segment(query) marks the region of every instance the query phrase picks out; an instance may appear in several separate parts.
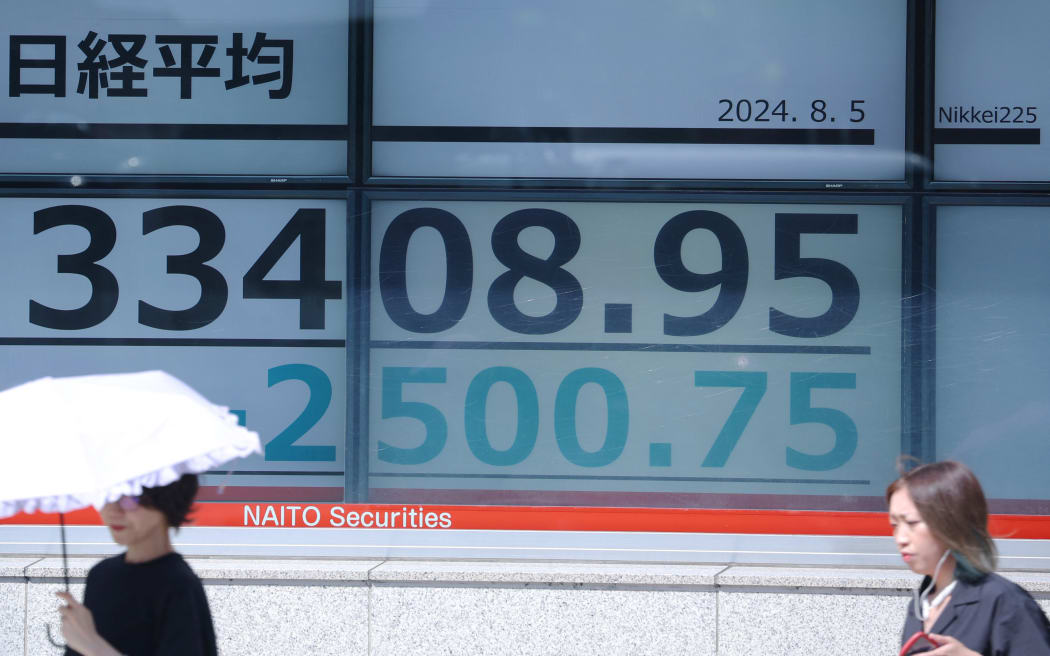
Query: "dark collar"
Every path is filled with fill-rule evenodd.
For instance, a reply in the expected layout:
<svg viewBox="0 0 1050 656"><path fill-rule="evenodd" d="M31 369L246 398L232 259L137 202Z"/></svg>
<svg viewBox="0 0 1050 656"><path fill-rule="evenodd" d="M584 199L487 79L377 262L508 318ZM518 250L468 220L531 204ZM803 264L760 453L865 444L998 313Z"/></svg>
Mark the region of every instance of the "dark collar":
<svg viewBox="0 0 1050 656"><path fill-rule="evenodd" d="M978 602L980 598L980 586L987 579L983 577L977 581L969 582L959 578L951 594L951 599L949 603L944 609L932 628L932 633L944 634L946 629L957 619L959 609L964 606L970 605ZM928 576L923 581L920 591L930 584Z"/></svg>

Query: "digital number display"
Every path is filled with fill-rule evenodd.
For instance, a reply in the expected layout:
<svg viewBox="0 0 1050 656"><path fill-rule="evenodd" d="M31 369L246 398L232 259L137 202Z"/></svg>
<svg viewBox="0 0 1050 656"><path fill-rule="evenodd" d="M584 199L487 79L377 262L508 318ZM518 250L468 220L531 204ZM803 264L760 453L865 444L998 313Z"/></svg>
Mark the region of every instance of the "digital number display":
<svg viewBox="0 0 1050 656"><path fill-rule="evenodd" d="M903 181L905 177L907 3L824 0L801 7L770 0L653 6L629 1L505 2L479 5L461 0L414 2L375 0L372 47L372 123L370 132L372 176L456 178L545 178L826 181Z"/></svg>
<svg viewBox="0 0 1050 656"><path fill-rule="evenodd" d="M347 176L348 148L348 65L349 3L308 0L291 5L275 0L220 2L189 0L168 5L101 0L91 4L63 3L59 12L53 3L4 3L0 11L0 74L6 78L0 88L0 174Z"/></svg>
<svg viewBox="0 0 1050 656"><path fill-rule="evenodd" d="M186 381L212 401L229 407L262 438L265 454L236 461L232 475L205 475L203 485L227 486L232 501L238 487L255 490L250 498L273 498L259 488L281 488L278 499L342 500L346 417L346 202L334 200L222 199L4 198L0 226L5 237L0 246L0 272L11 284L0 290L0 386L7 387L38 377L162 369Z"/></svg>
<svg viewBox="0 0 1050 656"><path fill-rule="evenodd" d="M934 95L932 140L934 161L933 180L947 182L1050 182L1050 146L1043 142L1041 130L1047 126L1047 115L1050 110L1050 72L1038 63L1050 59L1050 47L1043 28L1050 19L1050 4L1010 0L993 4L970 0L952 1L936 3L934 54Z"/></svg>
<svg viewBox="0 0 1050 656"><path fill-rule="evenodd" d="M636 493L674 494L674 504L718 504L717 495L742 494L871 496L881 494L900 450L902 208L898 205L711 203L426 201L376 199L371 202L371 281L369 499L405 502L424 488L431 502L491 503L510 490L535 503L580 502L579 494L602 493L603 504L613 505Z"/></svg>

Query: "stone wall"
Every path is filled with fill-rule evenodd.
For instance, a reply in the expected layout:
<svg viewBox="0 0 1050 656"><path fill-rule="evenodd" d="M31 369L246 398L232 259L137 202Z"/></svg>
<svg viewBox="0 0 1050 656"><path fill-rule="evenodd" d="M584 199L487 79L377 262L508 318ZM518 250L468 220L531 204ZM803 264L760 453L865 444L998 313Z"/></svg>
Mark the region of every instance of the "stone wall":
<svg viewBox="0 0 1050 656"><path fill-rule="evenodd" d="M188 561L205 583L223 656L295 655L388 656L445 654L480 655L712 655L841 653L882 655L896 653L906 606L917 577L902 569L864 569L622 563L280 559L263 560L195 558ZM46 623L57 629L56 592L62 587L60 558L0 558L0 655L56 654L46 639ZM1050 572L1006 572L1033 593L1047 611L1050 607ZM84 575L96 559L76 558L69 561L74 593L81 596Z"/></svg>

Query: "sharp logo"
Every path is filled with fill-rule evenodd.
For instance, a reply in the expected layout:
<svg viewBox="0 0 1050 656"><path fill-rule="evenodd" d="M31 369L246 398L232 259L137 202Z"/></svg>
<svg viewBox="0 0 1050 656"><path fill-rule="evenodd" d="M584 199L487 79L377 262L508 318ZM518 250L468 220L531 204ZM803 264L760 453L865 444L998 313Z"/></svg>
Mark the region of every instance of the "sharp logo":
<svg viewBox="0 0 1050 656"><path fill-rule="evenodd" d="M270 181L272 183L283 183L288 181L288 178L271 178Z"/></svg>

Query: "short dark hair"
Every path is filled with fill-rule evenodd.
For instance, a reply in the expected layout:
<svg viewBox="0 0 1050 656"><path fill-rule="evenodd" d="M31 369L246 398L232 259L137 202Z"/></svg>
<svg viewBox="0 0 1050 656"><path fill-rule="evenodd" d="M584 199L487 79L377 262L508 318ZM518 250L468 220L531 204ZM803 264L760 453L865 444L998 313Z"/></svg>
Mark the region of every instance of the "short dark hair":
<svg viewBox="0 0 1050 656"><path fill-rule="evenodd" d="M988 531L988 514L986 498L978 480L971 470L961 463L953 461L942 461L920 466L906 472L888 486L886 493L887 502L900 489L906 489L926 525L952 551L957 563L956 576L972 581L996 569L997 551Z"/></svg>
<svg viewBox="0 0 1050 656"><path fill-rule="evenodd" d="M144 487L139 500L141 505L158 510L164 515L170 527L177 529L186 522L191 510L199 487L198 476L194 474L184 474L177 480L167 485L159 487Z"/></svg>

